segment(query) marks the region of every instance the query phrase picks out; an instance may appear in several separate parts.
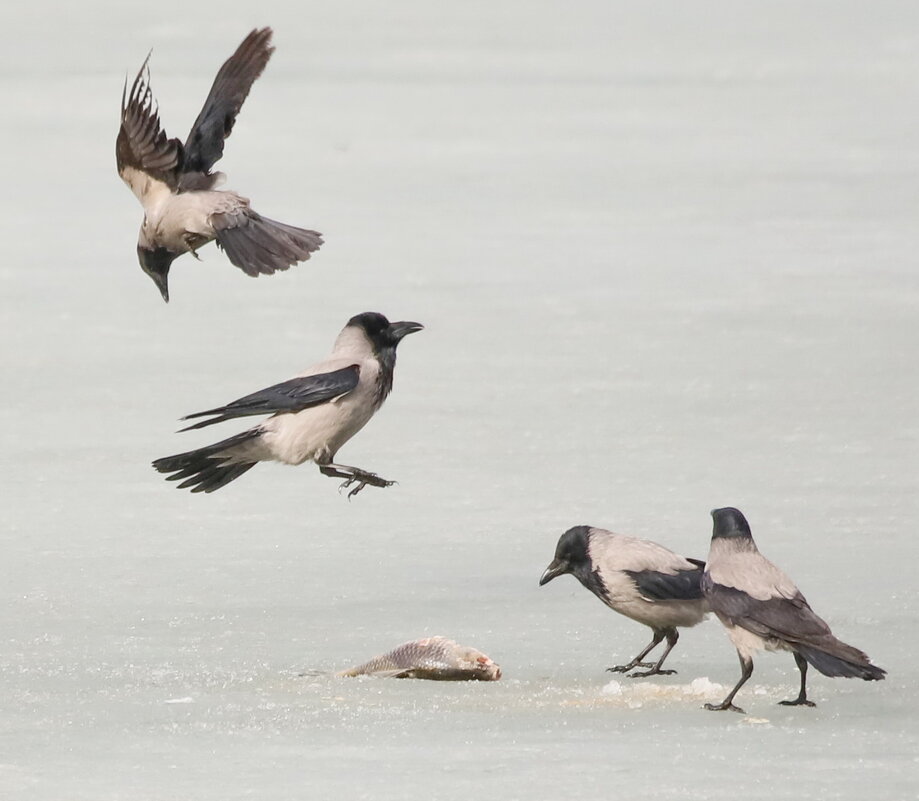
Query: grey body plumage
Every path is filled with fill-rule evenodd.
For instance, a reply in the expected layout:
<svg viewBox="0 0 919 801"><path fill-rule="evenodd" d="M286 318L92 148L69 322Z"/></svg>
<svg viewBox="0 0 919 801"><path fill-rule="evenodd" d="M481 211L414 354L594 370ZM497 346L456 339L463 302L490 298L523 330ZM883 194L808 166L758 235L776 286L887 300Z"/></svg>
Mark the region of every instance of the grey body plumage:
<svg viewBox="0 0 919 801"><path fill-rule="evenodd" d="M823 620L814 613L804 596L787 575L759 553L744 515L734 507L713 510L713 536L702 587L712 609L726 628L737 651L741 666L741 678L721 704L706 704L707 709L743 711L733 703L734 696L753 673L753 654L760 650L787 650L793 653L800 675L800 689L797 697L781 704L815 706L806 696L806 679L808 663L827 676L882 680L887 672L872 664L865 653L837 639Z"/></svg>
<svg viewBox="0 0 919 801"><path fill-rule="evenodd" d="M273 52L270 27L252 31L220 69L202 108L185 142L167 136L161 127L158 112L149 84L148 55L129 90L126 81L122 98L120 127L116 142L117 171L144 207L144 218L138 238L137 253L142 270L153 280L165 301L169 300L168 276L173 261L185 252L197 256L196 250L215 239L232 263L251 276L274 273L306 259L323 244L320 233L267 219L249 207L249 200L236 193L217 189L224 176L210 169L223 156L224 144L254 81L260 76Z"/></svg>
<svg viewBox="0 0 919 801"><path fill-rule="evenodd" d="M663 670L662 665L679 638L678 628L694 626L704 619L708 609L699 584L704 564L697 560L687 559L656 543L622 535L589 526L577 526L566 531L559 540L554 558L538 582L543 585L559 575L570 573L611 609L651 628L653 635L652 641L629 663L609 668L612 672L627 672L638 667L649 669L630 674L634 677L676 673L672 670ZM641 661L666 637L667 645L660 659L654 664Z"/></svg>
<svg viewBox="0 0 919 801"><path fill-rule="evenodd" d="M205 418L181 430L192 430L233 419L257 415L272 415L257 426L220 442L191 451L154 460L153 467L192 492L213 492L240 476L261 461L276 461L296 465L309 461L316 462L323 474L344 479L343 487L352 487L349 498L368 485L386 487L393 483L375 474L353 467L333 463L338 449L363 427L382 405L392 388L397 346L404 337L423 328L420 324L406 321L391 323L381 314L369 312L354 316L341 331L328 358L296 377L243 397L228 404L186 416L185 420Z"/></svg>

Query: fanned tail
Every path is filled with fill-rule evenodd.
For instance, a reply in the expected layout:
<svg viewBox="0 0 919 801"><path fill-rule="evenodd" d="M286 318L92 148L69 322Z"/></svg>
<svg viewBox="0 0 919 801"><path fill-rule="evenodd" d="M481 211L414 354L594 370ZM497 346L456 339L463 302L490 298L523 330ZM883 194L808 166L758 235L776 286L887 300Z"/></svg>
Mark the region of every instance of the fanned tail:
<svg viewBox="0 0 919 801"><path fill-rule="evenodd" d="M286 270L295 263L307 260L323 243L321 235L316 231L298 228L263 217L248 207L242 212L220 213L212 215L211 220L215 229L217 243L226 253L231 262L253 278L261 274L271 274L279 270Z"/></svg>
<svg viewBox="0 0 919 801"><path fill-rule="evenodd" d="M234 448L259 436L260 430L255 428L214 444L188 452L157 459L151 464L160 473L168 473L167 480L174 481L185 479L177 488L181 489L191 488L192 493L204 492L210 493L226 485L254 467L257 462L235 460L232 452Z"/></svg>

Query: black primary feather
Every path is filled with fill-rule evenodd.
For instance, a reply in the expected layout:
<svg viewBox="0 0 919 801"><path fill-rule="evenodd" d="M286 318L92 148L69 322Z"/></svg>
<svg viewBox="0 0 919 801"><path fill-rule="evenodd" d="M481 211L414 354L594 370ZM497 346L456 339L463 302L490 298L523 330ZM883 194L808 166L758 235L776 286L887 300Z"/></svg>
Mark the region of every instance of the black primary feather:
<svg viewBox="0 0 919 801"><path fill-rule="evenodd" d="M131 167L142 171L174 188L176 187L176 171L181 168L183 157L182 143L176 139L167 137L161 126L156 105L149 84L148 55L138 73L128 94L126 82L123 92L121 108L121 123L116 142L116 162L119 173L123 175L125 167Z"/></svg>
<svg viewBox="0 0 919 801"><path fill-rule="evenodd" d="M181 419L187 420L208 416L217 416L212 418L181 429L185 431L201 428L231 419L248 416L273 414L281 412L295 412L325 403L350 392L358 385L360 369L356 364L332 372L290 379L234 401L224 406L188 415Z"/></svg>
<svg viewBox="0 0 919 801"><path fill-rule="evenodd" d="M652 570L634 571L627 570L622 571L635 582L637 588L641 595L651 600L660 601L676 600L680 601L699 600L703 597L701 586L701 579L705 565L697 560L690 560L697 566L693 568L679 571L673 575Z"/></svg>
<svg viewBox="0 0 919 801"><path fill-rule="evenodd" d="M871 680L883 679L887 672L871 664L868 655L856 648L841 641L833 635L828 624L813 611L801 593L790 599L778 596L765 600L755 599L745 592L713 582L709 573L705 580L705 591L712 609L722 620L751 632L763 639L784 642L824 675L835 677L855 677Z"/></svg>
<svg viewBox="0 0 919 801"><path fill-rule="evenodd" d="M237 116L254 82L262 73L275 49L270 44L272 33L271 27L252 31L219 70L207 98L186 139L183 172L193 172L208 173L213 165L222 157L225 139L230 135Z"/></svg>
<svg viewBox="0 0 919 801"><path fill-rule="evenodd" d="M709 573L706 589L712 610L727 619L734 625L738 625L764 638L775 638L791 642L823 637L830 634L829 626L812 611L803 595L799 593L791 599L780 596L775 596L766 600L758 600L742 590L721 585L711 580Z"/></svg>

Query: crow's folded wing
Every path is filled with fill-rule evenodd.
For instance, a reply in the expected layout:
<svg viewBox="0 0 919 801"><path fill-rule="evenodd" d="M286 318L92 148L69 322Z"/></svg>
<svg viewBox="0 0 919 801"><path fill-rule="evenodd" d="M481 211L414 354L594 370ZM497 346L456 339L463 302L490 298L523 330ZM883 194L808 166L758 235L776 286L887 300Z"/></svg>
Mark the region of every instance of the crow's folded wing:
<svg viewBox="0 0 919 801"><path fill-rule="evenodd" d="M672 572L666 572L651 570L634 571L628 570L622 571L632 579L641 595L649 600L658 601L684 601L701 600L703 596L700 582L704 568L704 563L700 563L690 569L678 570Z"/></svg>
<svg viewBox="0 0 919 801"><path fill-rule="evenodd" d="M774 638L792 643L813 641L831 633L829 627L810 607L803 595L799 592L792 598L777 596L764 600L759 600L740 590L713 582L709 578L704 587L711 609L730 622L764 638Z"/></svg>
<svg viewBox="0 0 919 801"><path fill-rule="evenodd" d="M234 401L224 406L188 415L181 419L186 420L208 416L213 417L187 427L181 431L197 429L238 417L273 414L283 412L296 412L331 401L354 390L358 383L360 369L357 363L338 370L291 379Z"/></svg>

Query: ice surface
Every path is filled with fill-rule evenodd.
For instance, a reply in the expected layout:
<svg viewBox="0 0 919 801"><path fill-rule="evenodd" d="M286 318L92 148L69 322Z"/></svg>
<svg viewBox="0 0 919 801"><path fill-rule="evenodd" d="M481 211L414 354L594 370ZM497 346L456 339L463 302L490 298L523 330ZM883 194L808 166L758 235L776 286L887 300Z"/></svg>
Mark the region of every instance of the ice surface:
<svg viewBox="0 0 919 801"><path fill-rule="evenodd" d="M4 3L0 79L4 165L0 298L4 601L0 609L0 798L41 801L488 798L826 799L915 797L919 768L919 649L915 643L919 446L919 11L914 3L433 2L56 4ZM764 553L786 569L841 638L864 649L891 674L880 684L811 677L816 710L775 706L798 689L790 655L764 654L738 700L748 716L700 710L738 679L737 658L716 621L685 632L667 664L680 674L639 681L604 673L647 643L648 630L608 611L571 578L536 586L563 529L583 522L657 540L692 557L706 556L712 506L743 508ZM251 281L211 246L174 264L169 307L135 264L140 208L113 170L120 89L152 47L152 81L168 131L185 136L220 64L252 26L274 25L277 53L247 101L219 166L264 215L324 232L327 243L315 258L283 275ZM178 418L287 378L323 355L346 318L368 308L427 325L402 345L393 396L340 457L400 482L348 501L312 467L260 466L212 497L178 492L150 468L151 459L208 442L208 431L177 435ZM505 673L498 683L346 682L328 676L389 644L434 630L488 652Z"/></svg>

